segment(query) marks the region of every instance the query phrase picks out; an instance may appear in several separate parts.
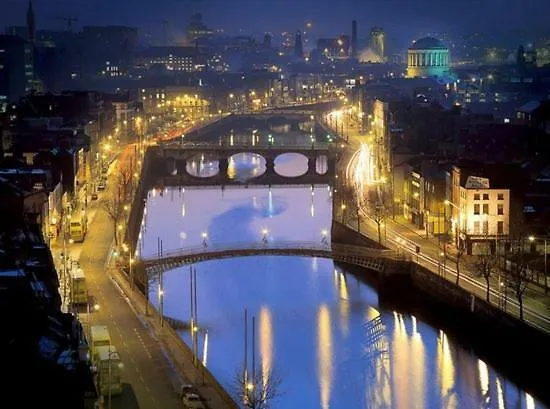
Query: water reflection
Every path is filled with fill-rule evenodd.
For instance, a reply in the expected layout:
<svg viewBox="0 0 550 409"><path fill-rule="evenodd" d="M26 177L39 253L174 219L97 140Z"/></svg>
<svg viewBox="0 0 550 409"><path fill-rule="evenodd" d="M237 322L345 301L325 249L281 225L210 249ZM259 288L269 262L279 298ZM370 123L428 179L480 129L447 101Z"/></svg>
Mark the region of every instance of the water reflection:
<svg viewBox="0 0 550 409"><path fill-rule="evenodd" d="M197 263L199 309L202 323L208 330L208 366L223 385L230 386L237 368L242 368L242 311L246 308L259 319L258 336L262 376L276 368L282 377L281 397L273 406L287 409L394 408L544 408L541 404L494 370L491 366L457 344L444 333L429 326L416 317L380 308L377 292L329 260L317 258L258 256ZM202 231L208 231L208 243L259 242L263 228L269 230L269 240L320 241L320 231L331 225L330 189L305 187L301 188L268 188L228 189L223 193L217 189L188 189L178 195L176 190L152 192L148 200L141 245L144 256L156 255L158 238L162 238L165 251L182 247L200 245ZM164 311L166 315L185 320L189 318L187 267L167 272L164 277ZM380 317L378 331L370 332L366 329ZM157 303L158 298L152 293L150 299ZM316 210L311 218L311 203Z"/></svg>
<svg viewBox="0 0 550 409"><path fill-rule="evenodd" d="M241 181L245 181L263 175L266 169L266 161L264 157L258 154L243 152L228 157L228 164L227 175L229 179ZM300 153L284 153L276 157L274 161L274 168L276 173L289 178L301 176L308 172L308 158ZM186 170L191 176L207 178L217 175L219 171L219 160L217 156L210 154L197 154L188 160L186 166ZM325 155L321 155L316 161L316 172L320 174L325 174L328 169L328 160Z"/></svg>
<svg viewBox="0 0 550 409"><path fill-rule="evenodd" d="M265 383L271 376L273 356L273 332L271 314L269 310L266 306L262 306L260 310L259 319L259 324L260 352L262 371L262 381ZM267 385L264 384L264 391L267 390Z"/></svg>
<svg viewBox="0 0 550 409"><path fill-rule="evenodd" d="M319 308L317 316L317 350L318 356L317 360L318 368L318 374L320 393L321 409L327 409L330 407L330 402L332 383L332 359L333 355L332 346L332 333L330 312L326 304L322 304Z"/></svg>

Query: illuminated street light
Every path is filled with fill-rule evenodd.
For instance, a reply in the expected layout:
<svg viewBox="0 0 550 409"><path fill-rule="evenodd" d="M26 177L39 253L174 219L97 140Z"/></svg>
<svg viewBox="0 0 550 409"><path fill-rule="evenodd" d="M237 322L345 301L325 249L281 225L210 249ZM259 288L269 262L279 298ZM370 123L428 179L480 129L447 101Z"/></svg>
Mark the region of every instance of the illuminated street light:
<svg viewBox="0 0 550 409"><path fill-rule="evenodd" d="M325 245L328 245L328 243L327 239L328 233L327 229L322 229L321 232L321 243Z"/></svg>
<svg viewBox="0 0 550 409"><path fill-rule="evenodd" d="M268 236L269 230L267 228L263 228L261 232L262 234L262 242L265 244L269 243L268 242Z"/></svg>
<svg viewBox="0 0 550 409"><path fill-rule="evenodd" d="M201 234L202 240L203 238L202 243L203 247L206 248L208 247L208 243L207 240L208 236L207 232L202 232Z"/></svg>

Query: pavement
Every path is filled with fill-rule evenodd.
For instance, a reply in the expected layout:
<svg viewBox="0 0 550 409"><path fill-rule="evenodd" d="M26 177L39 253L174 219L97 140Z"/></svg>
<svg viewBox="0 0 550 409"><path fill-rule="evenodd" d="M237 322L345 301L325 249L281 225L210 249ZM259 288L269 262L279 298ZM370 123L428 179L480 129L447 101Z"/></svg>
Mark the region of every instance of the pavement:
<svg viewBox="0 0 550 409"><path fill-rule="evenodd" d="M402 217L389 218L384 219L384 226L382 230L382 243L427 268L435 274L439 275L452 282L456 282L456 253L451 245L445 248L439 243L437 238L432 236L426 237L425 231L416 228ZM544 286L539 282L534 282L529 284L524 294L524 320L539 329L550 333L550 296L545 295ZM519 307L516 297L504 284L498 271L489 278L489 298L490 302L514 316L519 318ZM484 278L476 274L473 265L476 257L463 255L460 259L460 278L459 285L482 299L486 299L487 285ZM361 142L365 140L365 135L360 132L360 124L351 115L343 114L339 119L338 130L345 135L347 142L345 152L342 158L344 164L348 163L354 152L358 149ZM360 217L361 232L374 240L378 240L378 224L369 215L363 208ZM350 227L357 229L357 217L348 211L342 215L342 211L338 210L341 220ZM416 254L416 246L420 246L420 253ZM327 120L326 125L330 127L331 121ZM332 126L336 125L333 119Z"/></svg>
<svg viewBox="0 0 550 409"><path fill-rule="evenodd" d="M200 382L199 390L209 408L229 408L234 407L211 383L207 383L208 376L194 368L190 351L176 333L165 326L160 327L160 320L153 314L146 314L143 296L130 288L126 279L114 267L112 262L113 224L102 208L102 202L116 187L117 166L127 166L131 163L136 163L135 158L137 151L134 145L128 145L119 156L119 160L112 165L108 177L106 190L99 194L99 199L95 201L89 200L87 209L89 220L87 235L83 243L65 243L66 251L72 260L78 261L85 274L89 296L89 306L81 308L77 313L84 329L88 334L92 325L100 324L108 326L112 342L117 349L124 365L122 370L123 392L120 396L111 396L111 406L105 396L102 407L117 409L174 409L183 407L178 397L181 384ZM60 254L64 250L62 239L58 239L51 242L51 249L59 271L63 270ZM63 281L60 289L67 287ZM96 304L100 307L96 310L92 306Z"/></svg>

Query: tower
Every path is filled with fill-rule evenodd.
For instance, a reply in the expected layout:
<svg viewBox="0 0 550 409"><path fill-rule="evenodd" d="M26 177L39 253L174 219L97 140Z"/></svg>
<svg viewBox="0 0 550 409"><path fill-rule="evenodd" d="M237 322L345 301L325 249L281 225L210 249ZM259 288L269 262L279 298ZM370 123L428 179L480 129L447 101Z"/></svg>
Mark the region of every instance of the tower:
<svg viewBox="0 0 550 409"><path fill-rule="evenodd" d="M302 35L300 30L299 29L296 33L295 37L294 56L297 58L302 59L303 57L303 52Z"/></svg>
<svg viewBox="0 0 550 409"><path fill-rule="evenodd" d="M35 33L36 29L35 24L35 17L33 8L32 4L32 0L29 0L28 8L27 11L26 15L27 31L27 39L32 43L34 43L35 37Z"/></svg>
<svg viewBox="0 0 550 409"><path fill-rule="evenodd" d="M351 48L351 52L350 54L351 58L357 58L357 21L353 19L352 24L352 29Z"/></svg>
<svg viewBox="0 0 550 409"><path fill-rule="evenodd" d="M263 43L265 47L270 48L271 48L272 44L272 37L271 33L267 32L266 32L264 36Z"/></svg>
<svg viewBox="0 0 550 409"><path fill-rule="evenodd" d="M373 53L377 55L381 62L385 61L385 37L384 30L379 27L373 27L370 32L369 46Z"/></svg>

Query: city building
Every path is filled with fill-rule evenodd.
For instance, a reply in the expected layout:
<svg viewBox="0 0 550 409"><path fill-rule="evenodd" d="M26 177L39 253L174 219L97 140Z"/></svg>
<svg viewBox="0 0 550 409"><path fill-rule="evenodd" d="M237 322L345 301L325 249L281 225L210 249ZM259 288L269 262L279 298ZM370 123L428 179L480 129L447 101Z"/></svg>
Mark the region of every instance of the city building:
<svg viewBox="0 0 550 409"><path fill-rule="evenodd" d="M214 33L213 29L207 27L203 22L202 18L202 14L198 13L194 13L191 17L190 21L187 28L187 40L189 44L192 44L198 40L211 37Z"/></svg>
<svg viewBox="0 0 550 409"><path fill-rule="evenodd" d="M324 38L318 39L317 44L317 48L322 55L327 58L332 59L344 59L349 57L350 47L350 37L346 35L342 35L336 38Z"/></svg>
<svg viewBox="0 0 550 409"><path fill-rule="evenodd" d="M35 40L36 30L35 16L32 3L32 0L29 0L29 2L26 16L27 30L27 35L26 39L33 44Z"/></svg>
<svg viewBox="0 0 550 409"><path fill-rule="evenodd" d="M135 61L135 66L149 70L154 70L160 67L165 71L180 72L193 72L204 71L206 68L206 56L200 53L196 47L149 47L138 54Z"/></svg>
<svg viewBox="0 0 550 409"><path fill-rule="evenodd" d="M411 78L420 77L443 77L447 75L449 71L450 56L448 48L438 39L431 37L426 37L416 41L408 48L407 57L407 77Z"/></svg>
<svg viewBox="0 0 550 409"><path fill-rule="evenodd" d="M301 60L304 56L303 50L302 35L301 31L299 29L296 33L295 38L294 53L294 57Z"/></svg>
<svg viewBox="0 0 550 409"><path fill-rule="evenodd" d="M382 28L378 27L373 27L370 32L369 39L369 47L372 52L378 57L380 62L384 62L386 57L385 54L385 34Z"/></svg>
<svg viewBox="0 0 550 409"><path fill-rule="evenodd" d="M469 169L458 165L452 167L451 174L452 187L451 192L452 199L446 202L451 208L451 221L453 234L458 238L459 245L463 247L468 254L500 253L504 251L511 229L511 224L515 220L512 212L510 184L501 182L497 177L492 178L486 177L487 173L484 169ZM494 167L492 172L500 172L501 178L506 172L505 167Z"/></svg>
<svg viewBox="0 0 550 409"><path fill-rule="evenodd" d="M18 100L31 92L33 85L34 74L33 51L32 44L21 37L8 35L0 35L0 105L9 102L17 102Z"/></svg>

